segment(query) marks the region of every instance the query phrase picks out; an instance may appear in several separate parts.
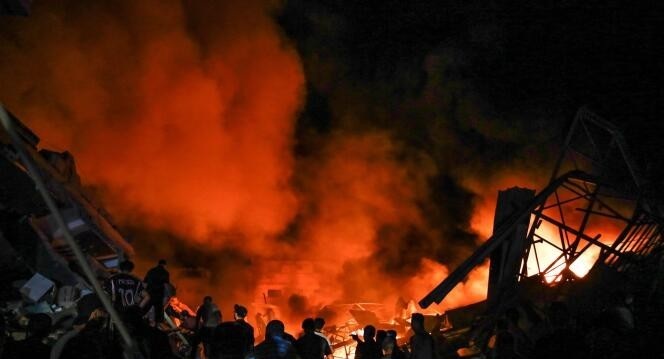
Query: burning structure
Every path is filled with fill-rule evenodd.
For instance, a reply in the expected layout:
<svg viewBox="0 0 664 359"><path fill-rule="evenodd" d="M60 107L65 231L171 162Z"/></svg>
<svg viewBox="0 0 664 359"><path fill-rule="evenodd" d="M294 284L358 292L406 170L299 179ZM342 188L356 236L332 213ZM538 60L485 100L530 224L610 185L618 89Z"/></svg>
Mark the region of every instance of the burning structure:
<svg viewBox="0 0 664 359"><path fill-rule="evenodd" d="M568 305L573 316L582 315L589 322L580 322L579 326L590 326L590 319L602 316L623 297L640 305L635 314L644 326L652 325L650 334L657 332L653 327L662 314L661 285L664 267L664 214L660 203L653 199L631 159L621 134L613 125L583 107L576 115L549 184L537 194L532 190L513 188L499 193L493 235L419 303L424 309L441 300L474 268L486 260L491 260L487 299L485 305L472 307L482 318L472 326L467 341L480 348L486 346L496 321L509 310L525 306L530 307L560 301Z"/></svg>

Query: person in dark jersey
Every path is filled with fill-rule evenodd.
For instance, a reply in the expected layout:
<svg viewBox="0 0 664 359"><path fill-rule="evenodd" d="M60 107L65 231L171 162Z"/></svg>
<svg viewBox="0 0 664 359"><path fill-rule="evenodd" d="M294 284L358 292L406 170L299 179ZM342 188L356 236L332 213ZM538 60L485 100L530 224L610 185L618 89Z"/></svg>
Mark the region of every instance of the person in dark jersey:
<svg viewBox="0 0 664 359"><path fill-rule="evenodd" d="M321 359L333 353L332 352L326 340L315 333L315 323L313 318L306 318L302 324L302 328L305 334L296 341L295 346L298 354L301 359Z"/></svg>
<svg viewBox="0 0 664 359"><path fill-rule="evenodd" d="M105 281L104 286L105 291L109 294L114 305L118 310L123 311L128 307L135 305L143 307L147 304L149 297L145 290L143 282L131 273L134 268L133 262L126 260L119 264L120 272L112 276Z"/></svg>
<svg viewBox="0 0 664 359"><path fill-rule="evenodd" d="M166 285L171 283L169 273L166 268L167 264L166 260L162 259L158 261L158 265L149 270L146 275L144 281L146 284L146 290L149 295L149 301L145 309L146 311L154 307L154 316L156 324L163 322L164 318L164 300L166 293Z"/></svg>
<svg viewBox="0 0 664 359"><path fill-rule="evenodd" d="M254 331L252 326L244 320L248 312L245 307L236 304L234 308L234 315L235 321L231 322L224 322L218 325L214 330L212 348L212 354L211 358L236 359L243 359L253 352L254 346Z"/></svg>

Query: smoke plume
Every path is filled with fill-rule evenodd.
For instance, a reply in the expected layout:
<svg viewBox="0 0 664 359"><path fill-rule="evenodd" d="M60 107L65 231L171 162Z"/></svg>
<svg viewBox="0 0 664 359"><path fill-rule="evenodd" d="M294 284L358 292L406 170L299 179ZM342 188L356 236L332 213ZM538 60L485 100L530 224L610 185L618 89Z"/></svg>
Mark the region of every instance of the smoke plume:
<svg viewBox="0 0 664 359"><path fill-rule="evenodd" d="M210 292L227 307L236 301L259 302L268 289L279 288L290 297L291 310L299 315L329 302L367 300L386 303L400 296L416 299L436 284L477 245L491 212L475 212L478 205L486 208L495 192L484 187L493 178L504 177L497 168L508 163L525 170L514 153L526 153L511 126L487 119L488 110L462 75L467 65L464 52L445 42L412 52L382 53L381 58L362 57L375 51L347 41L352 34L349 18L312 4L303 20L293 4L255 0L242 2L35 2L31 18L6 18L0 26L0 72L2 101L43 138L43 146L74 153L83 182L97 192L113 215L134 240L142 270L159 257L170 258L181 298L193 305ZM444 305L451 307L483 298L486 267L472 274L468 283Z"/></svg>

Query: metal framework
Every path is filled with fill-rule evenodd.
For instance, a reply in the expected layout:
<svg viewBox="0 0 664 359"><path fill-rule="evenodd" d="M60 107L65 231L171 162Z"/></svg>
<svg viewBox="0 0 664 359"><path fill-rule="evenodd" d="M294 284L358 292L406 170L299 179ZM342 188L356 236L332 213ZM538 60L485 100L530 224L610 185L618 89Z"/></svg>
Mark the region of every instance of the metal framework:
<svg viewBox="0 0 664 359"><path fill-rule="evenodd" d="M490 295L487 315L497 314L505 307L499 303L515 292L514 284L527 277L539 279L542 283L551 284L574 281L583 276L594 266L601 263L621 272L628 272L652 254L661 255L664 242L662 234L664 217L658 204L643 196L642 182L626 148L624 139L617 128L585 108L581 108L575 116L549 184L531 200L494 228L494 234L439 285L419 302L424 309L434 302L440 303L451 290L468 275L471 270L482 263L500 248L505 252L516 253L512 261L520 261L520 265L501 269L501 283L494 285L501 289ZM526 233L525 240L514 241L514 233ZM527 232L517 230L527 222ZM491 271L496 270L492 264Z"/></svg>

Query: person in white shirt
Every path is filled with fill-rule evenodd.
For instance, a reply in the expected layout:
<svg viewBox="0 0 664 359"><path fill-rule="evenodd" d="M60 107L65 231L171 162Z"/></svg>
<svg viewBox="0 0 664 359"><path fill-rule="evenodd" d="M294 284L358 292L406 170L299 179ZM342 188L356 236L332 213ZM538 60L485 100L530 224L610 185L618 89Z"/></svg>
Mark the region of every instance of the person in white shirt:
<svg viewBox="0 0 664 359"><path fill-rule="evenodd" d="M315 327L315 334L325 339L327 346L331 349L333 348L329 339L326 335L322 333L322 329L324 328L325 322L324 318L320 317L318 317L314 319ZM331 353L330 355L326 355L327 359L331 359L333 356Z"/></svg>

